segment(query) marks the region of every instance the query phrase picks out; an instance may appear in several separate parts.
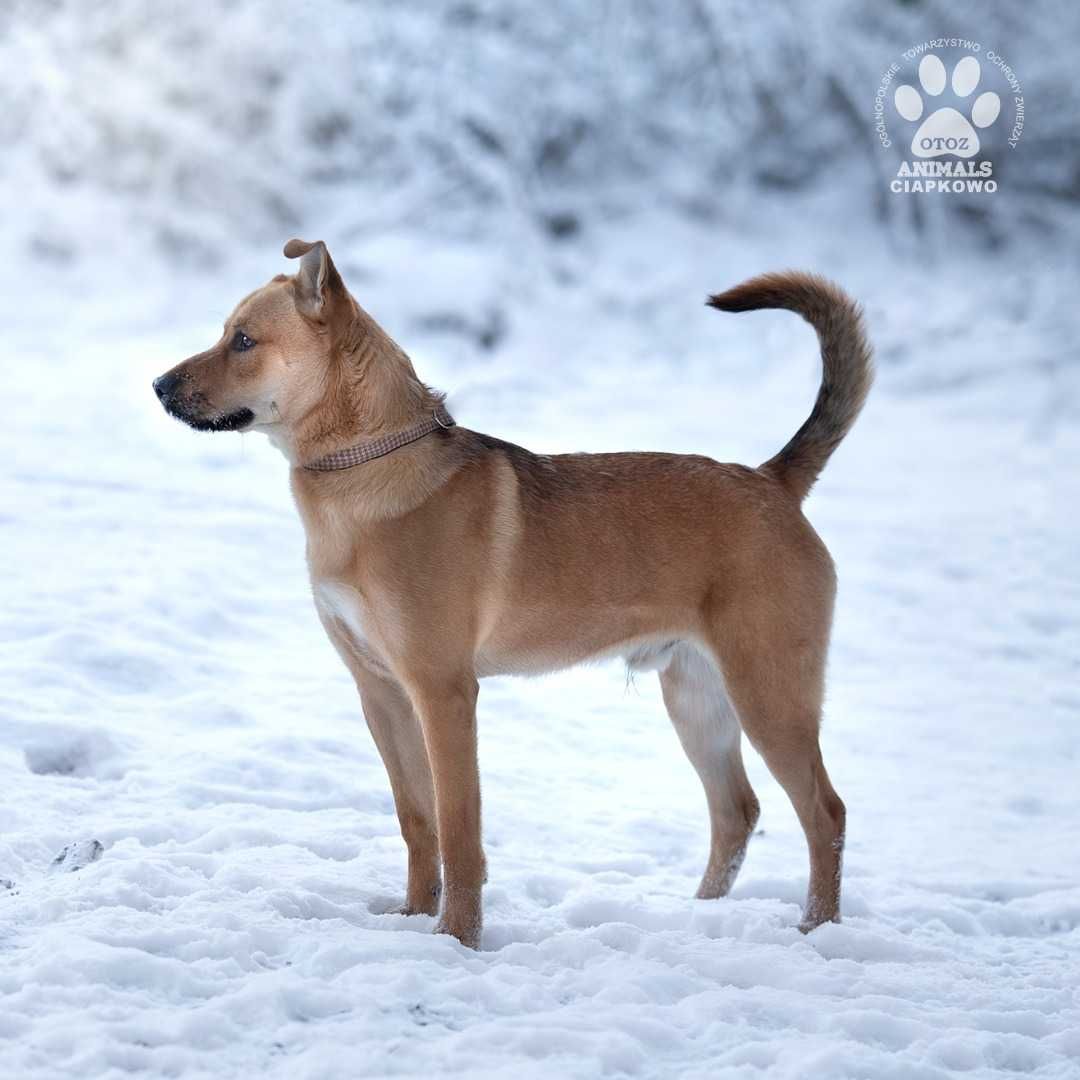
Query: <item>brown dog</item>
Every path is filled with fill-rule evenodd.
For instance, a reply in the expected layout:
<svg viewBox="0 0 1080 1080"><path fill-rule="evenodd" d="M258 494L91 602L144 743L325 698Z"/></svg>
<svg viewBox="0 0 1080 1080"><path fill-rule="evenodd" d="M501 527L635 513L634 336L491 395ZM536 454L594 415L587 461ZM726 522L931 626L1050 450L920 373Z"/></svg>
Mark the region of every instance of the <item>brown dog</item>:
<svg viewBox="0 0 1080 1080"><path fill-rule="evenodd" d="M736 877L760 809L740 759L744 731L793 801L808 841L811 873L802 929L838 919L845 808L829 782L817 740L836 576L827 550L799 506L863 405L872 377L871 356L856 305L838 288L815 276L789 272L758 277L708 301L724 311L785 307L806 317L819 334L825 374L812 413L785 448L757 469L691 456L654 453L542 455L454 425L437 394L419 380L408 357L348 293L323 244L292 240L284 254L302 261L295 277L280 275L239 303L218 343L154 381L165 409L198 430L263 430L290 460L292 490L306 530L309 569L319 617L359 687L365 716L386 765L409 858L405 912L434 914L443 900L437 929L476 947L482 934L481 889L484 878L475 716L479 677L503 673L541 673L605 655L622 655L633 669L657 669L668 713L705 789L711 820L711 853L697 896L724 896Z"/></svg>

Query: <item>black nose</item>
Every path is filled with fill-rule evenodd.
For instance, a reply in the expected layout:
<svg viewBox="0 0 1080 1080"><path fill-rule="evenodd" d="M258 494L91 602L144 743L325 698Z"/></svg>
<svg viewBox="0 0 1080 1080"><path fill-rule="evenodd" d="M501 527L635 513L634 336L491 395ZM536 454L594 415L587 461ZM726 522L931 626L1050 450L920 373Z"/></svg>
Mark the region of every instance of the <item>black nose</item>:
<svg viewBox="0 0 1080 1080"><path fill-rule="evenodd" d="M154 380L153 384L153 388L160 401L163 401L171 395L181 381L181 376L175 373L167 373Z"/></svg>

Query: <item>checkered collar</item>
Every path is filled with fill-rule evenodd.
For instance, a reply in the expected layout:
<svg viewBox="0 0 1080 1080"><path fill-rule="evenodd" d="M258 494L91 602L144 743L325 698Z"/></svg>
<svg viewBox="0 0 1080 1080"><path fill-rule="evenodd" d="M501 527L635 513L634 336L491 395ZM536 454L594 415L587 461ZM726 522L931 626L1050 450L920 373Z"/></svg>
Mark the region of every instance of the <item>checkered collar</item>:
<svg viewBox="0 0 1080 1080"><path fill-rule="evenodd" d="M347 469L387 455L440 429L447 429L455 425L455 421L441 404L427 418L401 431L367 439L355 445L342 450L334 451L303 466L307 471L326 472Z"/></svg>

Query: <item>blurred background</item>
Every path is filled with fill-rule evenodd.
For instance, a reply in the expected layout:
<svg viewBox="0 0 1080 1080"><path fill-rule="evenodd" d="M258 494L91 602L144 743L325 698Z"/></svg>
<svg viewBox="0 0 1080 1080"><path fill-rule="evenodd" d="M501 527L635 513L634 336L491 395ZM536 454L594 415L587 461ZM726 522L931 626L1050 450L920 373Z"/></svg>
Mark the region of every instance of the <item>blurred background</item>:
<svg viewBox="0 0 1080 1080"><path fill-rule="evenodd" d="M664 213L687 223L718 248L766 218L807 233L839 228L849 249L886 235L890 253L931 262L961 245L978 250L984 266L1005 266L1003 250L1018 241L1075 250L1075 210L1080 191L1080 134L1076 122L1077 91L1065 53L1080 31L1080 9L1066 1L1013 5L896 0L868 6L851 0L761 6L748 0L633 0L589 4L470 0L402 6L391 2L211 0L192 6L117 0L9 0L0 9L3 241L12 259L51 274L104 266L141 279L207 270L255 253L270 271L284 237L318 234L359 271L382 272L381 243L482 247L505 285L572 284L580 256L614 227L626 233ZM902 50L944 32L971 38L1002 54L1023 80L1029 112L1020 148L1003 152L1006 124L989 133L1001 187L997 197L899 198L886 189L898 158L879 148L871 113L879 78ZM490 349L508 332L505 313L462 308L460 329ZM679 263L680 250L649 252L657 262Z"/></svg>

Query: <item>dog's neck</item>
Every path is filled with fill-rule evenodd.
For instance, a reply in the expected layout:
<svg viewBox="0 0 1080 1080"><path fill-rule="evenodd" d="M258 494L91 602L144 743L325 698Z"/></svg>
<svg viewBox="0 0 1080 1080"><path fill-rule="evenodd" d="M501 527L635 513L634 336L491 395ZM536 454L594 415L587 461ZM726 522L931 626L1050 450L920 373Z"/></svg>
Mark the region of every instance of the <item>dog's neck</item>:
<svg viewBox="0 0 1080 1080"><path fill-rule="evenodd" d="M402 433L441 410L442 397L419 380L408 357L377 324L358 308L359 318L340 341L343 347L328 376L321 403L293 426L291 488L306 524L311 520L344 522L355 540L365 528L409 513L442 488L459 469L464 459L461 444L455 439L424 437L353 468L329 471L314 470L304 467L374 438Z"/></svg>
<svg viewBox="0 0 1080 1080"><path fill-rule="evenodd" d="M349 310L327 324L327 333L333 335L334 346L330 362L322 376L314 405L294 419L261 428L295 468L310 463L373 438L398 433L428 417L441 405L442 397L419 380L408 356L380 326L350 297Z"/></svg>

